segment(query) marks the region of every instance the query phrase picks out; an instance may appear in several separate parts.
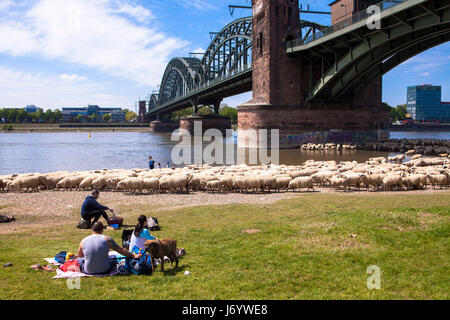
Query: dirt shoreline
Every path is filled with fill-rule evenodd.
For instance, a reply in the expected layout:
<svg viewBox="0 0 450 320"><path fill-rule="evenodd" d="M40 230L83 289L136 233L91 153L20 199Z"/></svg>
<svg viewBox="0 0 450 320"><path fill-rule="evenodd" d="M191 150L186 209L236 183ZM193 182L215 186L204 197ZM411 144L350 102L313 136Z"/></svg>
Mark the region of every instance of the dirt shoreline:
<svg viewBox="0 0 450 320"><path fill-rule="evenodd" d="M176 210L182 208L197 206L237 204L270 204L281 200L294 198L300 195L332 193L343 195L373 195L388 194L393 196L397 195L420 194L448 193L450 197L450 189L436 190L431 189L411 191L377 192L356 191L352 192L338 192L324 188L316 188L316 192L302 193L291 192L269 193L258 193L254 194L248 193L222 193L192 192L188 194L166 194L168 193L140 195L125 194L121 192L101 192L100 203L115 209L120 214L125 216L130 215L135 211L144 211L150 214L163 210ZM65 225L69 223L76 224L80 219L79 210L88 192L82 191L43 191L31 193L0 193L0 214L16 216L17 221L12 223L0 224L0 234L9 234L20 233L32 229L38 229L42 227Z"/></svg>

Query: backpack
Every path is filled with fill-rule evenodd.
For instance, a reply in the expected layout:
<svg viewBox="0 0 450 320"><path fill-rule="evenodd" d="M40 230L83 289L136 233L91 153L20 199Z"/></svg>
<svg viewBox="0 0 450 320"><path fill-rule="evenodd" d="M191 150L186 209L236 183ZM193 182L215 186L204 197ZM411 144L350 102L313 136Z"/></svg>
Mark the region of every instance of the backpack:
<svg viewBox="0 0 450 320"><path fill-rule="evenodd" d="M116 216L112 216L114 217L108 217L107 221L108 225L118 225L120 229L121 226L122 227L124 219L122 217Z"/></svg>
<svg viewBox="0 0 450 320"><path fill-rule="evenodd" d="M124 228L122 234L122 246L125 248L129 248L130 243L132 235L134 231L134 226L128 226ZM131 228L133 229L130 229Z"/></svg>
<svg viewBox="0 0 450 320"><path fill-rule="evenodd" d="M77 227L77 228L82 229L89 229L91 228L90 223L91 222L83 219L81 219L78 224Z"/></svg>
<svg viewBox="0 0 450 320"><path fill-rule="evenodd" d="M55 261L60 264L64 264L66 261L66 257L67 253L66 251L62 251L58 253L54 258Z"/></svg>
<svg viewBox="0 0 450 320"><path fill-rule="evenodd" d="M141 250L136 246L135 246L131 252L135 254L142 254L141 258L137 259L134 259L126 258L125 263L125 268L127 272L135 275L147 275L152 274L153 270L152 265L152 260L150 254Z"/></svg>
<svg viewBox="0 0 450 320"><path fill-rule="evenodd" d="M148 220L148 227L150 231L157 231L161 230L160 225L159 227L158 219L154 217L152 217L152 218Z"/></svg>

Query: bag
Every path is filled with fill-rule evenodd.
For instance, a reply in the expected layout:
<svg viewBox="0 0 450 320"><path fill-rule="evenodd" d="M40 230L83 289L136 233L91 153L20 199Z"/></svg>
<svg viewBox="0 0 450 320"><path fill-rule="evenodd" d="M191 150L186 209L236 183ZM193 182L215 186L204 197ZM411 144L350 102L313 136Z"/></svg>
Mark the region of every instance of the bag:
<svg viewBox="0 0 450 320"><path fill-rule="evenodd" d="M90 221L89 221L82 219L81 219L77 226L77 228L82 229L90 229L91 227L90 225Z"/></svg>
<svg viewBox="0 0 450 320"><path fill-rule="evenodd" d="M113 216L115 217L108 217L107 223L111 226L111 225L115 225L115 224L119 226L119 228L122 227L124 219L123 218L118 216Z"/></svg>
<svg viewBox="0 0 450 320"><path fill-rule="evenodd" d="M125 228L122 233L122 246L125 248L129 248L130 243L133 232L134 232L134 227L131 227L129 226ZM129 228L133 228L133 229L129 229Z"/></svg>
<svg viewBox="0 0 450 320"><path fill-rule="evenodd" d="M161 230L160 225L159 227L158 219L154 217L150 218L152 219L149 219L148 223L148 227L150 231L157 231Z"/></svg>
<svg viewBox="0 0 450 320"><path fill-rule="evenodd" d="M153 270L152 266L152 262L150 254L141 250L136 246L135 246L131 252L135 254L142 254L141 258L137 259L133 259L127 258L125 261L125 267L128 273L134 274L137 275L147 275L152 274Z"/></svg>
<svg viewBox="0 0 450 320"><path fill-rule="evenodd" d="M58 253L54 258L55 261L60 264L64 264L66 260L67 251L66 253L66 251L62 251Z"/></svg>
<svg viewBox="0 0 450 320"><path fill-rule="evenodd" d="M79 264L77 260L72 260L64 263L60 268L63 272L81 272Z"/></svg>

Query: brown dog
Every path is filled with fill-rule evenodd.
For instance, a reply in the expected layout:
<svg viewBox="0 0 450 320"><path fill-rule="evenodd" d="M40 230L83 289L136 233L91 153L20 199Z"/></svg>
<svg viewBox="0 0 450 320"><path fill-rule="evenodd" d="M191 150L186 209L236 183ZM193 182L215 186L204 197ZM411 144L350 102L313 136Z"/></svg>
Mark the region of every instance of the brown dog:
<svg viewBox="0 0 450 320"><path fill-rule="evenodd" d="M152 267L154 272L155 266L155 260L160 258L161 264L161 271L164 272L164 257L166 256L170 259L171 263L176 262L176 267L178 267L177 241L173 239L158 239L156 240L149 240L145 242L145 249L150 255L152 259Z"/></svg>

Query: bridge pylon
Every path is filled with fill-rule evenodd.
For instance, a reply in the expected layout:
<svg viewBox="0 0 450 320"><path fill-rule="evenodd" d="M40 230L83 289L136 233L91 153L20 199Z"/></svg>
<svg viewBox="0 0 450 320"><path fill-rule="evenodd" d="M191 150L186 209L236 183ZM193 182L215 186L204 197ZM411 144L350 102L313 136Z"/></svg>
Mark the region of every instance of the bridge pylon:
<svg viewBox="0 0 450 320"><path fill-rule="evenodd" d="M280 147L289 147L307 142L349 142L375 141L386 137L389 120L389 111L382 103L382 84L380 76L373 83L369 83L363 91L356 95L338 100L308 101L308 97L316 80L323 74L324 63L306 59L300 55L288 55L285 50L287 42L301 37L298 0L252 0L253 14L252 52L253 74L252 88L253 94L252 99L238 107L238 130L259 129L280 129ZM312 136L316 137L317 141L311 141ZM248 142L252 145L259 145L254 142Z"/></svg>

